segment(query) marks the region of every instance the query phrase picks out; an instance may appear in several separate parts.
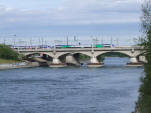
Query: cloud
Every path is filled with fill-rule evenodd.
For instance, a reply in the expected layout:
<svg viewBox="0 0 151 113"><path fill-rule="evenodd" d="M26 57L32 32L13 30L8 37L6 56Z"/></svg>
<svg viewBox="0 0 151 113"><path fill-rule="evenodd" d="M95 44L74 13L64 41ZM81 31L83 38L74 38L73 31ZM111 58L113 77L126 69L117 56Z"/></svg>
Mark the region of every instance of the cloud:
<svg viewBox="0 0 151 113"><path fill-rule="evenodd" d="M63 4L59 6L54 7L54 8L38 9L23 8L7 7L5 5L1 5L0 8L0 28L6 28L14 26L40 26L38 27L42 26L67 25L87 25L104 24L108 24L133 23L137 23L139 22L140 12L140 2L137 0L64 0ZM25 4L27 4L26 1Z"/></svg>

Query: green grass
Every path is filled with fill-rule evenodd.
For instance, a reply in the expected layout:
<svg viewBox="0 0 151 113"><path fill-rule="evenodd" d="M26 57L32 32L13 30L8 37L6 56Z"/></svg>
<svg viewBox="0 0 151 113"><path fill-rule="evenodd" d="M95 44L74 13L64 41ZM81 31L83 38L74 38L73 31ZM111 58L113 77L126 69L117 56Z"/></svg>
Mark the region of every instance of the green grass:
<svg viewBox="0 0 151 113"><path fill-rule="evenodd" d="M0 58L0 64L6 64L17 63L21 61L12 60L4 59L2 59Z"/></svg>

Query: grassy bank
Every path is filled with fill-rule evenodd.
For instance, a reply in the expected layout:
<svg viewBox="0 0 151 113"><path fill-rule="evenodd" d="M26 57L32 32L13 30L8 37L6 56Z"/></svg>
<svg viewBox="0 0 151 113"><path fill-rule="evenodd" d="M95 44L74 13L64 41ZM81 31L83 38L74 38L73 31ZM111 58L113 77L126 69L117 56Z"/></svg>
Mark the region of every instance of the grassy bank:
<svg viewBox="0 0 151 113"><path fill-rule="evenodd" d="M0 57L0 64L10 64L15 63L19 63L21 61L15 60L5 59L1 59Z"/></svg>

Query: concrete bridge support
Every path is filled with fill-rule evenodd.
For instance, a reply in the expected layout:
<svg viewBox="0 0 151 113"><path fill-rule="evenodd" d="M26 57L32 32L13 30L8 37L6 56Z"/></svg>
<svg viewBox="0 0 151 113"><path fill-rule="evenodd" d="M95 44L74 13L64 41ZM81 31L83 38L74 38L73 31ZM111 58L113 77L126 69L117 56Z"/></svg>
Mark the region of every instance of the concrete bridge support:
<svg viewBox="0 0 151 113"><path fill-rule="evenodd" d="M136 57L132 57L131 56L130 61L131 62L127 63L127 66L132 67L138 67L143 66L143 63L138 61Z"/></svg>
<svg viewBox="0 0 151 113"><path fill-rule="evenodd" d="M147 61L145 57L146 56L139 56L139 61L142 62L147 63Z"/></svg>
<svg viewBox="0 0 151 113"><path fill-rule="evenodd" d="M66 56L66 61L67 65L71 65L80 66L82 65L76 60L72 54L70 54Z"/></svg>
<svg viewBox="0 0 151 113"><path fill-rule="evenodd" d="M98 59L94 56L92 56L90 60L90 63L99 63Z"/></svg>
<svg viewBox="0 0 151 113"><path fill-rule="evenodd" d="M62 62L57 58L53 58L52 64L60 64Z"/></svg>
<svg viewBox="0 0 151 113"><path fill-rule="evenodd" d="M138 61L136 57L131 57L130 59L130 63L138 63Z"/></svg>
<svg viewBox="0 0 151 113"><path fill-rule="evenodd" d="M67 65L62 63L60 60L60 59L54 57L51 64L50 63L49 67L66 67Z"/></svg>
<svg viewBox="0 0 151 113"><path fill-rule="evenodd" d="M90 60L90 63L86 66L91 67L103 67L104 65L104 63L100 63L97 58L93 55L92 56Z"/></svg>

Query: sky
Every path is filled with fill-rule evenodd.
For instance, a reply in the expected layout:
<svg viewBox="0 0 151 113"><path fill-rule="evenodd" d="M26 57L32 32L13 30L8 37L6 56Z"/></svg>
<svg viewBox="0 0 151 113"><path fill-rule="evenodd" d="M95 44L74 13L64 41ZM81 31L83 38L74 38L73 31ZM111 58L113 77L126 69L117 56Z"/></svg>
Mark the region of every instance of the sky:
<svg viewBox="0 0 151 113"><path fill-rule="evenodd" d="M76 36L81 39L89 39L93 37L103 38L101 37L107 38L112 37L119 38L119 40L129 40L129 38L133 39L134 38L139 37L141 28L140 27L141 8L141 4L142 0L0 0L0 33L1 41L8 37L21 39L22 37L26 37L26 39L33 37L35 38L42 37L47 37L47 39L62 39L67 36L71 37Z"/></svg>

